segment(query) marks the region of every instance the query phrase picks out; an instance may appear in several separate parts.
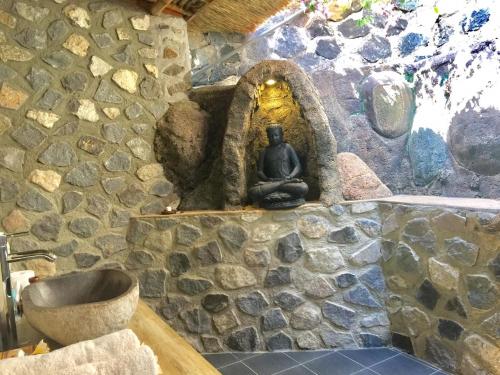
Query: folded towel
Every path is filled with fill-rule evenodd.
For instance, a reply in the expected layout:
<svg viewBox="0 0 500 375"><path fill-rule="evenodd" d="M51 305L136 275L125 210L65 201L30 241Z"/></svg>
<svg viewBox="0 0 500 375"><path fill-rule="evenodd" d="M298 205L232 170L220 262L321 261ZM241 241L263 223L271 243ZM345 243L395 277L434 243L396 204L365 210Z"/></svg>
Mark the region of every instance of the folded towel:
<svg viewBox="0 0 500 375"><path fill-rule="evenodd" d="M125 329L114 333L103 336L94 340L83 341L54 351L48 354L8 359L0 361L0 375L47 375L62 374L69 368L73 368L90 363L107 362L117 357L136 350L140 348L140 343L136 335L130 329Z"/></svg>

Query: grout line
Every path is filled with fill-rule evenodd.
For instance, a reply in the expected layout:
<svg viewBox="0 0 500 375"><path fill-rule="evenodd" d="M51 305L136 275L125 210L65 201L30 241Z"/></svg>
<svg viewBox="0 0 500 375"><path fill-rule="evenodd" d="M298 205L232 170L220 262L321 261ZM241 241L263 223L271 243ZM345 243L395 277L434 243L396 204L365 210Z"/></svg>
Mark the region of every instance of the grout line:
<svg viewBox="0 0 500 375"><path fill-rule="evenodd" d="M372 370L367 366L351 358L344 354L340 351L337 353L344 357L361 366L362 366L362 368L356 371L354 374L366 369L368 369L378 374L375 370ZM390 357L391 358L395 357L398 355L394 355L396 356ZM389 359L390 358L386 358L385 360ZM380 363L383 362L383 361L378 362Z"/></svg>
<svg viewBox="0 0 500 375"><path fill-rule="evenodd" d="M216 369L221 369L229 366L234 364L241 363L242 363L247 367L243 362L244 360L248 359L253 358L263 353L257 353L256 355L248 357L249 358L240 359L235 356L232 352L228 352L234 356L237 361L230 363L229 363L218 368Z"/></svg>
<svg viewBox="0 0 500 375"><path fill-rule="evenodd" d="M420 363L430 368L435 370L435 372L437 371L441 371L441 369L415 356L409 354L405 352L402 352L403 356L404 356Z"/></svg>
<svg viewBox="0 0 500 375"><path fill-rule="evenodd" d="M243 362L241 362L244 366L248 368L253 374L258 375L260 374L257 373L250 367Z"/></svg>

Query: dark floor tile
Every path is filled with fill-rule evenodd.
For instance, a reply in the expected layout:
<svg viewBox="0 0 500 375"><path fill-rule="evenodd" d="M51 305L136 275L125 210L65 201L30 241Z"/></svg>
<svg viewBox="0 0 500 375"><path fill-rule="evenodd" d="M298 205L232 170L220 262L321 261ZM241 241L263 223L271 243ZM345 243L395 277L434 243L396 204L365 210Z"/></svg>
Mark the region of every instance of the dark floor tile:
<svg viewBox="0 0 500 375"><path fill-rule="evenodd" d="M301 365L299 365L299 366L291 368L282 372L277 373L280 375L315 375L314 373L309 370L305 367Z"/></svg>
<svg viewBox="0 0 500 375"><path fill-rule="evenodd" d="M432 375L449 375L449 374L442 371L437 371L439 372L432 373Z"/></svg>
<svg viewBox="0 0 500 375"><path fill-rule="evenodd" d="M289 357L282 353L278 353L268 353L262 354L258 356L244 360L243 362L255 372L260 375L270 375L297 365L298 363Z"/></svg>
<svg viewBox="0 0 500 375"><path fill-rule="evenodd" d="M401 354L400 355L373 366L370 368L381 374L386 374L391 375L391 374L426 375L430 375L437 370L431 367L405 356Z"/></svg>
<svg viewBox="0 0 500 375"><path fill-rule="evenodd" d="M240 362L219 369L222 375L257 375L253 371Z"/></svg>
<svg viewBox="0 0 500 375"><path fill-rule="evenodd" d="M205 353L204 358L211 363L214 367L218 368L239 361L235 356L230 353L222 353L220 354L206 354Z"/></svg>
<svg viewBox="0 0 500 375"><path fill-rule="evenodd" d="M364 368L362 366L347 358L337 353L332 353L322 357L314 360L303 365L319 375L349 375Z"/></svg>
<svg viewBox="0 0 500 375"><path fill-rule="evenodd" d="M319 350L315 351L287 351L282 353L284 353L295 360L300 363L302 363L306 362L333 352L332 350Z"/></svg>
<svg viewBox="0 0 500 375"><path fill-rule="evenodd" d="M374 372L369 369L364 369L360 371L353 374L354 375L380 375ZM393 373L392 375L394 375Z"/></svg>
<svg viewBox="0 0 500 375"><path fill-rule="evenodd" d="M394 356L399 354L398 352L385 348L374 348L372 349L344 350L338 352L361 364L364 366L368 367Z"/></svg>
<svg viewBox="0 0 500 375"><path fill-rule="evenodd" d="M233 355L240 360L242 360L260 355L265 353L257 352L232 352Z"/></svg>

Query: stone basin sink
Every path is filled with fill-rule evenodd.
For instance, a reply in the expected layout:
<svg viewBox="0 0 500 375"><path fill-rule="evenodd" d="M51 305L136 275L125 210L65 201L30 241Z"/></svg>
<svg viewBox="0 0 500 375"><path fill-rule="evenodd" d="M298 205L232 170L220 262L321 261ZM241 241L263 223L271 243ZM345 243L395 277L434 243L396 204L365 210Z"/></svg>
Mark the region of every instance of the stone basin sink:
<svg viewBox="0 0 500 375"><path fill-rule="evenodd" d="M112 332L126 328L137 307L139 295L138 281L134 276L126 272L118 270L105 269L86 272L68 274L43 280L33 284L24 289L22 293L23 309L28 322L36 329L62 345L68 345L84 340L93 339Z"/></svg>

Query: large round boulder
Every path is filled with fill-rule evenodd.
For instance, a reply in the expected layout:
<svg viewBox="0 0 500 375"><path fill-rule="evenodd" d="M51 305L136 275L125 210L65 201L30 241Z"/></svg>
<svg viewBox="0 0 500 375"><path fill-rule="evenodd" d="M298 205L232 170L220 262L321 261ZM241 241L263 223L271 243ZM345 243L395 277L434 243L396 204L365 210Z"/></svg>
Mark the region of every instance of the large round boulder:
<svg viewBox="0 0 500 375"><path fill-rule="evenodd" d="M346 200L356 200L382 198L392 196L391 192L368 166L356 155L352 153L345 152L337 154L337 162L342 188L342 194Z"/></svg>
<svg viewBox="0 0 500 375"><path fill-rule="evenodd" d="M449 130L449 142L452 153L457 162L466 168L482 175L492 176L500 173L500 110L493 108L488 108L477 111L468 106L465 110L455 115Z"/></svg>
<svg viewBox="0 0 500 375"><path fill-rule="evenodd" d="M197 170L205 159L209 125L208 122L208 114L200 108L198 104L192 101L181 101L172 105L167 112L164 118L158 123L158 130L161 138L159 152L162 153L161 158L165 163L168 169L172 171L185 183L189 184L196 180Z"/></svg>
<svg viewBox="0 0 500 375"><path fill-rule="evenodd" d="M361 94L366 114L370 121L372 128L381 135L388 138L396 138L408 132L411 127L415 110L415 101L413 93L411 89L402 76L395 72L391 71L384 71L373 73L365 79L361 86Z"/></svg>

